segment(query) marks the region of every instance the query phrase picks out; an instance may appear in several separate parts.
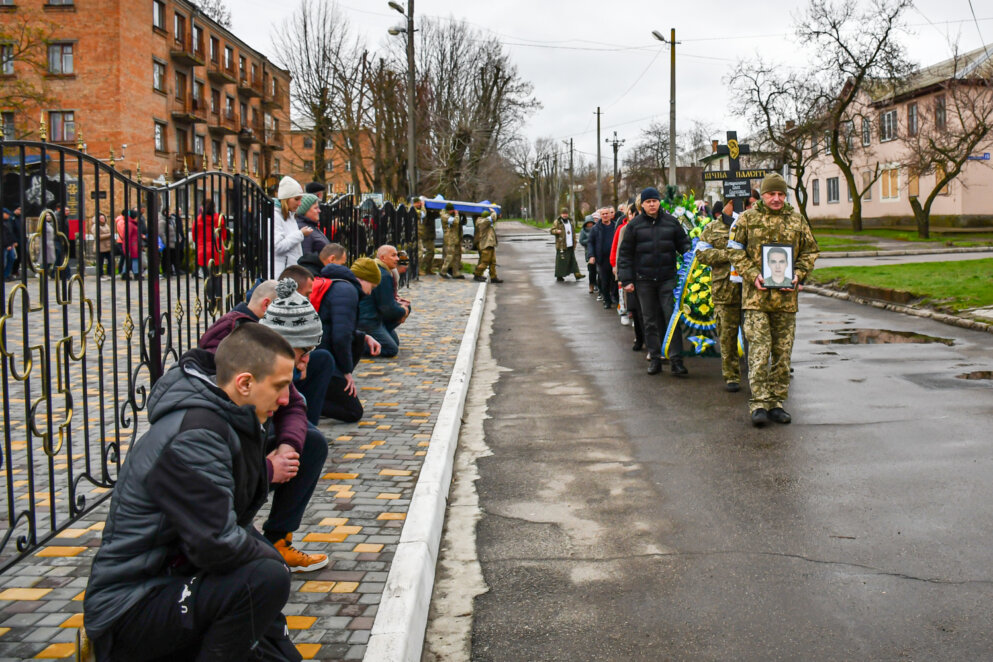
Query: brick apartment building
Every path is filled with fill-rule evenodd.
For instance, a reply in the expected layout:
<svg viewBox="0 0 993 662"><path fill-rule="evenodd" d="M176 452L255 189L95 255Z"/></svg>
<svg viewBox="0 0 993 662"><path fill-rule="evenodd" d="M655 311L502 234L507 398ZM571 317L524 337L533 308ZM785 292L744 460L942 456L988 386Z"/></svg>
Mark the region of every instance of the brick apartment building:
<svg viewBox="0 0 993 662"><path fill-rule="evenodd" d="M22 77L45 91L54 103L16 113L0 106L5 138L38 137L43 120L49 142L75 146L81 141L89 154L106 160L114 150L118 169L128 173L140 166L143 179L177 179L185 170L200 171L209 162L211 168L243 173L271 184L272 176L281 169L280 157L289 123L289 74L184 0L0 0L0 21L34 26L51 33L40 55L47 58L47 70L43 75L22 61L4 59L0 83Z"/></svg>
<svg viewBox="0 0 993 662"><path fill-rule="evenodd" d="M297 127L289 131L288 146L283 154L281 174L291 176L303 184L317 180L314 164L314 154L315 150L313 130ZM362 174L358 173L358 187L356 187L351 161L345 152L335 147L329 139L325 146L325 168L324 179L329 195L371 192L370 183L363 181ZM359 151L366 169L372 174L374 170L370 135L364 131L359 133Z"/></svg>

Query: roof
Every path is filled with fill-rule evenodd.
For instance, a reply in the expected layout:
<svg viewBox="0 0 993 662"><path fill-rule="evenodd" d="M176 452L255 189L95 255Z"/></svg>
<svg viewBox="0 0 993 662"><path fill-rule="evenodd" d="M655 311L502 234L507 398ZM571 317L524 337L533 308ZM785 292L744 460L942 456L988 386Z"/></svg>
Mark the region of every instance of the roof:
<svg viewBox="0 0 993 662"><path fill-rule="evenodd" d="M878 106L897 102L933 91L941 85L951 80L961 80L993 78L993 43L956 56L935 64L919 69L903 81L895 86L889 81L878 81L865 87L873 105Z"/></svg>

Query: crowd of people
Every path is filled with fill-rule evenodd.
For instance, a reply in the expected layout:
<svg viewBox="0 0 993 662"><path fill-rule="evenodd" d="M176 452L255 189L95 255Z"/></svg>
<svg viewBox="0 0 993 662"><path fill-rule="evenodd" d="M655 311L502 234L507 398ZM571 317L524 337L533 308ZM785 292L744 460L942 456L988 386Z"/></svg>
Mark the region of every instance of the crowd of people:
<svg viewBox="0 0 993 662"><path fill-rule="evenodd" d="M436 273L443 279L465 279L462 269L462 245L463 229L467 223L466 215L458 211L453 203L448 202L442 210L428 210L422 198L414 197L412 205L418 216L418 237L420 246L419 275L432 275ZM486 282L487 278L484 274L488 273L490 282L498 284L504 281L497 276L495 252L498 244L495 226L499 214L494 208L482 212L474 221L473 242L479 252L479 259L472 278L477 282ZM439 218L443 234L441 268L435 272L435 223Z"/></svg>
<svg viewBox="0 0 993 662"><path fill-rule="evenodd" d="M579 233L565 208L549 232L556 236L555 278L560 282L571 273L577 281L584 277L575 258L575 244L583 246L589 279L589 291L608 310L617 311L623 325L634 327L633 351L647 350L648 374L658 375L667 360L673 376L686 377L689 373L684 361L683 331L671 322L677 311L680 272L686 279L686 262L694 257L700 264L710 267L709 286L716 323L725 391L738 392L743 382L739 352L746 354L748 384L750 389L749 420L758 428L772 422L787 424L793 419L783 406L788 394L791 358L799 289L818 256L818 247L809 226L786 200L787 184L777 173L764 177L759 190L753 190L739 215L730 199L711 209L702 206L698 211L709 219L695 244L682 222L662 208L660 192L651 186L619 208L603 207L585 218Z"/></svg>
<svg viewBox="0 0 993 662"><path fill-rule="evenodd" d="M317 426L323 418L356 423L364 414L353 369L362 357L396 357L402 345L396 329L410 318L412 303L399 295L398 284L404 265L395 246L380 246L375 259L360 257L350 264L344 246L325 240L303 245L319 231L305 221L316 197L285 177L279 187L281 212L275 250L281 270L277 278L260 282L232 310L216 319L191 350L153 386L148 402L149 427L125 458L112 499L100 548L94 559L84 599L84 628L97 659L134 661L155 659L300 660L300 655L290 643L282 611L289 594L290 573L311 572L328 566L328 554L300 551L293 542L327 459L329 441ZM271 497L271 509L258 531L254 523L259 509ZM205 223L215 223L205 208Z"/></svg>

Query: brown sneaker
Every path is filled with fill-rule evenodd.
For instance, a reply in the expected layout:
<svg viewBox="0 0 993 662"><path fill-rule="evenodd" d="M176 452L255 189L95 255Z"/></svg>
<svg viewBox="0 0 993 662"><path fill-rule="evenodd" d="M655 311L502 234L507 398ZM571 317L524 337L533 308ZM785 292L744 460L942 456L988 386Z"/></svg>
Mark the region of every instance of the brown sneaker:
<svg viewBox="0 0 993 662"><path fill-rule="evenodd" d="M308 554L295 549L292 545L292 534L287 534L286 538L277 541L274 545L277 550L283 558L291 572L311 572L325 567L328 563L328 557L324 554Z"/></svg>

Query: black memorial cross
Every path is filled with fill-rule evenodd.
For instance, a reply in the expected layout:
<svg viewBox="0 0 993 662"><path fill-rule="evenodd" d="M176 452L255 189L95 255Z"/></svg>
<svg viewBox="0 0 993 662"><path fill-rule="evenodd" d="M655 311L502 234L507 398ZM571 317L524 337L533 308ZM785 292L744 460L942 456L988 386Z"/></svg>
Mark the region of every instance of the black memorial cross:
<svg viewBox="0 0 993 662"><path fill-rule="evenodd" d="M733 200L735 212L741 212L744 208L744 201L748 199L751 193L750 180L764 177L768 171L764 169L750 170L740 170L740 156L750 154L750 147L746 144L738 144L737 135L735 131L726 132L727 140L727 145L718 145L716 154L729 157L729 169L725 171L705 171L702 178L706 181L723 181L724 199Z"/></svg>

